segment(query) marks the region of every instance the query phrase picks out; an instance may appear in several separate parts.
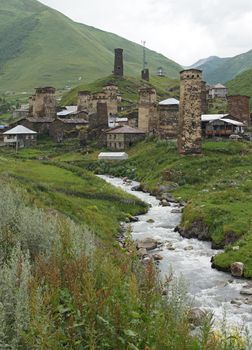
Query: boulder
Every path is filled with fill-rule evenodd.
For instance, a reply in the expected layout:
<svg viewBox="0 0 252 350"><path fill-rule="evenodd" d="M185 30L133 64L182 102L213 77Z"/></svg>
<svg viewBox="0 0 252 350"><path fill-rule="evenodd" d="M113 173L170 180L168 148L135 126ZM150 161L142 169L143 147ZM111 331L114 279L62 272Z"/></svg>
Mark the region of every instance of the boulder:
<svg viewBox="0 0 252 350"><path fill-rule="evenodd" d="M140 248L137 252L137 253L140 258L144 258L143 257L148 255L147 250L144 248Z"/></svg>
<svg viewBox="0 0 252 350"><path fill-rule="evenodd" d="M232 299L230 303L233 305L240 306L244 303L242 301L238 299L234 299L233 301Z"/></svg>
<svg viewBox="0 0 252 350"><path fill-rule="evenodd" d="M176 228L182 237L189 238L196 238L200 240L207 241L211 240L211 236L208 227L203 221L199 220L200 221L194 221L189 227L183 228L182 227Z"/></svg>
<svg viewBox="0 0 252 350"><path fill-rule="evenodd" d="M167 207L171 205L170 204L166 199L162 199L161 204L163 207Z"/></svg>
<svg viewBox="0 0 252 350"><path fill-rule="evenodd" d="M171 213L175 214L176 213L180 213L183 211L179 208L175 208L171 210Z"/></svg>
<svg viewBox="0 0 252 350"><path fill-rule="evenodd" d="M154 261L158 261L163 260L163 257L159 254L154 254L153 257Z"/></svg>
<svg viewBox="0 0 252 350"><path fill-rule="evenodd" d="M252 294L252 288L245 288L245 287L241 289L240 294L243 295L251 296Z"/></svg>
<svg viewBox="0 0 252 350"><path fill-rule="evenodd" d="M147 250L152 250L157 248L158 247L158 243L155 239L149 238L147 238L143 240L137 242L137 248L139 249L143 248Z"/></svg>
<svg viewBox="0 0 252 350"><path fill-rule="evenodd" d="M161 196L162 199L172 203L178 203L178 202L171 194L167 193L163 193Z"/></svg>
<svg viewBox="0 0 252 350"><path fill-rule="evenodd" d="M147 222L147 223L151 223L149 224L156 222L152 219L148 219Z"/></svg>
<svg viewBox="0 0 252 350"><path fill-rule="evenodd" d="M133 191L141 191L142 190L141 185L137 185L135 186L134 186L130 189Z"/></svg>
<svg viewBox="0 0 252 350"><path fill-rule="evenodd" d="M138 222L139 220L139 218L135 216L130 216L129 218L130 222Z"/></svg>
<svg viewBox="0 0 252 350"><path fill-rule="evenodd" d="M193 246L187 246L189 247L185 247L184 250L186 251L190 251L194 249Z"/></svg>
<svg viewBox="0 0 252 350"><path fill-rule="evenodd" d="M206 317L207 316L207 312L199 308L193 308L189 311L188 315L188 319L189 323L190 323L197 327L201 325Z"/></svg>
<svg viewBox="0 0 252 350"><path fill-rule="evenodd" d="M231 265L231 272L232 276L237 277L242 277L244 272L244 264L240 262L236 262Z"/></svg>

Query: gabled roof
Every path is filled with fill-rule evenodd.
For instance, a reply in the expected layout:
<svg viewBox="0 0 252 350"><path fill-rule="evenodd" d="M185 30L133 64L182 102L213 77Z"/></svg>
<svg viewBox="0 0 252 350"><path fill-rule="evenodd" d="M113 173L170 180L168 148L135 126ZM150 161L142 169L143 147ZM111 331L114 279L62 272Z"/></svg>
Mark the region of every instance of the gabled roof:
<svg viewBox="0 0 252 350"><path fill-rule="evenodd" d="M218 120L223 118L229 116L229 114L203 114L201 117L201 121L204 122L209 122L214 120Z"/></svg>
<svg viewBox="0 0 252 350"><path fill-rule="evenodd" d="M218 83L212 86L211 87L215 89L226 89L226 86L222 85L224 84Z"/></svg>
<svg viewBox="0 0 252 350"><path fill-rule="evenodd" d="M18 135L25 134L23 135L30 134L36 134L38 133L25 127L21 125L19 125L15 127L14 128L7 131L2 134L9 135L16 135L20 134Z"/></svg>
<svg viewBox="0 0 252 350"><path fill-rule="evenodd" d="M241 122L226 118L223 118L220 120L229 124L230 124L237 126L246 126Z"/></svg>
<svg viewBox="0 0 252 350"><path fill-rule="evenodd" d="M159 101L159 105L179 105L180 102L178 102L180 101L174 98L169 98L167 99L160 102Z"/></svg>
<svg viewBox="0 0 252 350"><path fill-rule="evenodd" d="M144 134L146 133L136 128L133 128L129 126L124 126L122 127L116 128L112 130L107 132L107 134Z"/></svg>
<svg viewBox="0 0 252 350"><path fill-rule="evenodd" d="M78 106L65 106L65 109L57 113L57 116L64 116L73 114L77 114L78 110Z"/></svg>

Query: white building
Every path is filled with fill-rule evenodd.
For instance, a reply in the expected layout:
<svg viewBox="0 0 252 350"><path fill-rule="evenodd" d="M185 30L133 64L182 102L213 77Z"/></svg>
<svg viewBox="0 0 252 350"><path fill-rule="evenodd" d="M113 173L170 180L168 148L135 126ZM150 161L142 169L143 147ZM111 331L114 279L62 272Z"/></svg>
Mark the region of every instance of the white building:
<svg viewBox="0 0 252 350"><path fill-rule="evenodd" d="M37 140L37 132L36 132L25 127L21 125L19 125L3 133L4 137L4 144L17 147L16 148L16 149L25 147L29 147L35 145Z"/></svg>

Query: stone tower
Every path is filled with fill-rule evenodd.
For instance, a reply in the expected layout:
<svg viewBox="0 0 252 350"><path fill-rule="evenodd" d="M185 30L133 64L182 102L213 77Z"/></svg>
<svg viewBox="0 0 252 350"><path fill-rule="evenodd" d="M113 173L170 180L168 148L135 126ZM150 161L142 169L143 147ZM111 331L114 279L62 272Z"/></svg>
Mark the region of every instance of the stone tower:
<svg viewBox="0 0 252 350"><path fill-rule="evenodd" d="M97 102L97 112L91 115L89 119L89 125L90 129L104 128L108 128L108 116L107 103L105 102Z"/></svg>
<svg viewBox="0 0 252 350"><path fill-rule="evenodd" d="M142 80L150 81L149 80L149 69L146 68L141 71L141 76Z"/></svg>
<svg viewBox="0 0 252 350"><path fill-rule="evenodd" d="M208 108L207 97L207 93L206 82L204 81L202 81L202 114L207 114Z"/></svg>
<svg viewBox="0 0 252 350"><path fill-rule="evenodd" d="M32 113L35 118L54 118L56 115L56 107L55 88L51 87L45 87L41 88L37 88L36 91L33 102L33 113Z"/></svg>
<svg viewBox="0 0 252 350"><path fill-rule="evenodd" d="M119 48L116 48L115 51L114 68L113 74L116 76L124 77L123 76L123 49Z"/></svg>
<svg viewBox="0 0 252 350"><path fill-rule="evenodd" d="M78 93L78 97L77 108L79 112L82 111L87 110L88 112L91 108L92 110L92 96L91 92L87 91L79 91Z"/></svg>
<svg viewBox="0 0 252 350"><path fill-rule="evenodd" d="M147 133L153 131L157 128L158 120L157 112L157 108L156 104L157 100L156 90L152 88L148 87L144 87L139 90L139 99L138 120L138 128L142 131L146 132Z"/></svg>
<svg viewBox="0 0 252 350"><path fill-rule="evenodd" d="M107 107L108 115L116 115L118 112L118 88L116 85L112 85L112 84L104 87L103 90L106 96Z"/></svg>
<svg viewBox="0 0 252 350"><path fill-rule="evenodd" d="M187 70L180 71L180 102L179 125L178 145L178 149L181 154L197 154L201 153L201 148L202 134L201 125L202 103L202 71L197 69L191 69Z"/></svg>
<svg viewBox="0 0 252 350"><path fill-rule="evenodd" d="M250 126L251 122L250 117L250 98L249 96L237 95L232 95L234 96L229 96L227 97L228 103L228 113L232 116L236 118L241 122L248 126Z"/></svg>

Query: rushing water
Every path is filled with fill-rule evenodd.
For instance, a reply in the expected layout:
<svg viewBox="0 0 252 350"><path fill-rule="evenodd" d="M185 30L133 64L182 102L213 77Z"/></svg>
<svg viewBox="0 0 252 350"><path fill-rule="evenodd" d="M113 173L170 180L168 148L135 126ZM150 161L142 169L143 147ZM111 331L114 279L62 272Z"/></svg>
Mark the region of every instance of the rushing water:
<svg viewBox="0 0 252 350"><path fill-rule="evenodd" d="M131 224L133 239L140 240L149 237L153 238L164 243L164 245L159 253L163 258L159 265L161 276L169 275L171 269L174 276L182 276L188 287L188 292L192 299L195 306L213 312L216 320L222 320L225 311L227 323L231 326L240 326L244 323L252 333L252 305L244 304L245 298L240 295L240 291L247 283L245 280L232 278L229 274L221 272L211 268L211 257L219 252L211 249L210 243L199 241L195 239L188 239L182 238L179 234L174 232L174 228L180 223L181 218L181 214L171 212L174 207L162 207L157 199L148 193L132 191L132 187L138 185L138 183L125 184L123 180L118 178L103 175L99 176L116 187L120 187L127 192L134 195L151 206L147 214L138 216L139 221ZM230 302L236 298L244 302L240 305L235 305ZM168 250L172 246L174 250Z"/></svg>

